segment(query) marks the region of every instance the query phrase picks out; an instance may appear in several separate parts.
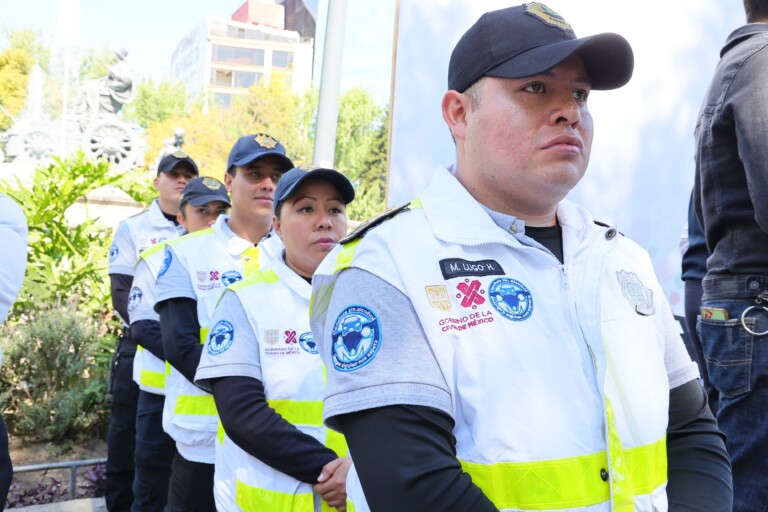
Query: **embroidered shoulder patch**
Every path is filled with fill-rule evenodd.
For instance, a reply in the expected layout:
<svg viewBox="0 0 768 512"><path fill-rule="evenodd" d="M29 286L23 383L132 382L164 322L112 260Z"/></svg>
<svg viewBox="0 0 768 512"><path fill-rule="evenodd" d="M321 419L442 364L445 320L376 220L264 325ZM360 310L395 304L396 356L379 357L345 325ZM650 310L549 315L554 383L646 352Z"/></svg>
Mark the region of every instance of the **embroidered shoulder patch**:
<svg viewBox="0 0 768 512"><path fill-rule="evenodd" d="M229 349L234 340L234 327L229 321L221 320L210 330L208 342L208 352L212 355L218 355Z"/></svg>
<svg viewBox="0 0 768 512"><path fill-rule="evenodd" d="M335 369L344 372L349 372L361 368L371 362L378 352L382 339L381 327L378 317L372 310L365 306L351 305L343 310L337 317L332 332L331 358Z"/></svg>
<svg viewBox="0 0 768 512"><path fill-rule="evenodd" d="M362 237L371 229L401 213L409 210L410 202L409 203L390 209L379 215L371 218L361 224L352 232L340 240L340 244L346 244Z"/></svg>
<svg viewBox="0 0 768 512"><path fill-rule="evenodd" d="M650 316L655 314L655 309L653 301L653 294L652 290L644 285L635 273L622 270L616 273L623 295L637 313L644 316Z"/></svg>

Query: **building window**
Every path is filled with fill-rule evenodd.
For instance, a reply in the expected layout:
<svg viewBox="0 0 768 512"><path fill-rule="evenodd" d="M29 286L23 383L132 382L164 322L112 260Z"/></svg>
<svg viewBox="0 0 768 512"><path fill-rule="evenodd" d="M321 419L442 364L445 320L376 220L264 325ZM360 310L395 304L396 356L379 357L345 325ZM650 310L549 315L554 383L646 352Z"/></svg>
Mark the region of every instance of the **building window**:
<svg viewBox="0 0 768 512"><path fill-rule="evenodd" d="M222 63L233 65L240 65L263 66L264 62L264 49L239 48L219 45L213 45L213 53L212 58L213 62Z"/></svg>
<svg viewBox="0 0 768 512"><path fill-rule="evenodd" d="M292 65L293 57L293 53L284 51L273 51L272 56L272 65L275 67L287 68Z"/></svg>
<svg viewBox="0 0 768 512"><path fill-rule="evenodd" d="M239 71L235 71L234 76L234 86L240 88L248 88L252 85L260 80L262 76L262 73L252 72Z"/></svg>
<svg viewBox="0 0 768 512"><path fill-rule="evenodd" d="M214 69L212 69L211 84L221 86L232 87L232 79L233 71L229 70Z"/></svg>
<svg viewBox="0 0 768 512"><path fill-rule="evenodd" d="M230 107L232 103L232 99L233 95L230 94L218 92L214 94L214 102L217 106L226 108Z"/></svg>

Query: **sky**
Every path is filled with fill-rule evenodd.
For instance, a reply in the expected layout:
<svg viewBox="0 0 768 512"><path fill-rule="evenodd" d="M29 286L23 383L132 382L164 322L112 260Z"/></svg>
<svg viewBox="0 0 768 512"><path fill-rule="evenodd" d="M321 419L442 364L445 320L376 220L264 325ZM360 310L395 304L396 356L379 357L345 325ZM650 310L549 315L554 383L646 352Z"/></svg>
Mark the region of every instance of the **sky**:
<svg viewBox="0 0 768 512"><path fill-rule="evenodd" d="M128 52L128 61L137 79L150 78L157 80L168 79L171 56L177 45L202 19L208 16L228 19L245 0L132 0L119 2L114 0L40 0L34 1L0 0L0 30L33 29L41 33L43 45L53 44L58 20L68 20L58 26L77 26L72 39L78 43L81 49L107 49L115 50L123 46ZM79 2L79 17L75 14ZM0 44L6 43L3 36Z"/></svg>

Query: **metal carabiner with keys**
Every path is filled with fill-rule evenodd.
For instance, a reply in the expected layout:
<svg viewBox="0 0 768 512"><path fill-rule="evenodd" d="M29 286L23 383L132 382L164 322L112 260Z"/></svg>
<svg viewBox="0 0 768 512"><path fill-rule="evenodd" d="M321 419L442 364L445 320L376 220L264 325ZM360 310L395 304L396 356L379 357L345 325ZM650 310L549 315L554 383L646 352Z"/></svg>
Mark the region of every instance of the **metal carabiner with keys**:
<svg viewBox="0 0 768 512"><path fill-rule="evenodd" d="M747 313L754 309L760 308L764 311L768 313L768 308L762 301L768 301L768 294L760 294L755 300L755 304L750 306L744 310L741 316L741 323L745 330L749 333L755 336L762 336L768 334L768 330L761 332L756 332L751 330L747 325L745 321L747 317Z"/></svg>

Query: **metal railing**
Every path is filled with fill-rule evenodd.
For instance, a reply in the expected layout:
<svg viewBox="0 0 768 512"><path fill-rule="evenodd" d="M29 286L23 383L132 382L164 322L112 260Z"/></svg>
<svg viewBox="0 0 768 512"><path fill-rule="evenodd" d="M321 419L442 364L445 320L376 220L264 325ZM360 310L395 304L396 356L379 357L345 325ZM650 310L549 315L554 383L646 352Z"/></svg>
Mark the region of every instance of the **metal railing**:
<svg viewBox="0 0 768 512"><path fill-rule="evenodd" d="M53 469L70 469L69 479L68 496L69 501L75 499L77 475L77 469L81 467L92 466L106 463L106 457L99 459L94 459L71 461L60 462L41 464L22 466L13 468L14 474L26 472L45 471Z"/></svg>

